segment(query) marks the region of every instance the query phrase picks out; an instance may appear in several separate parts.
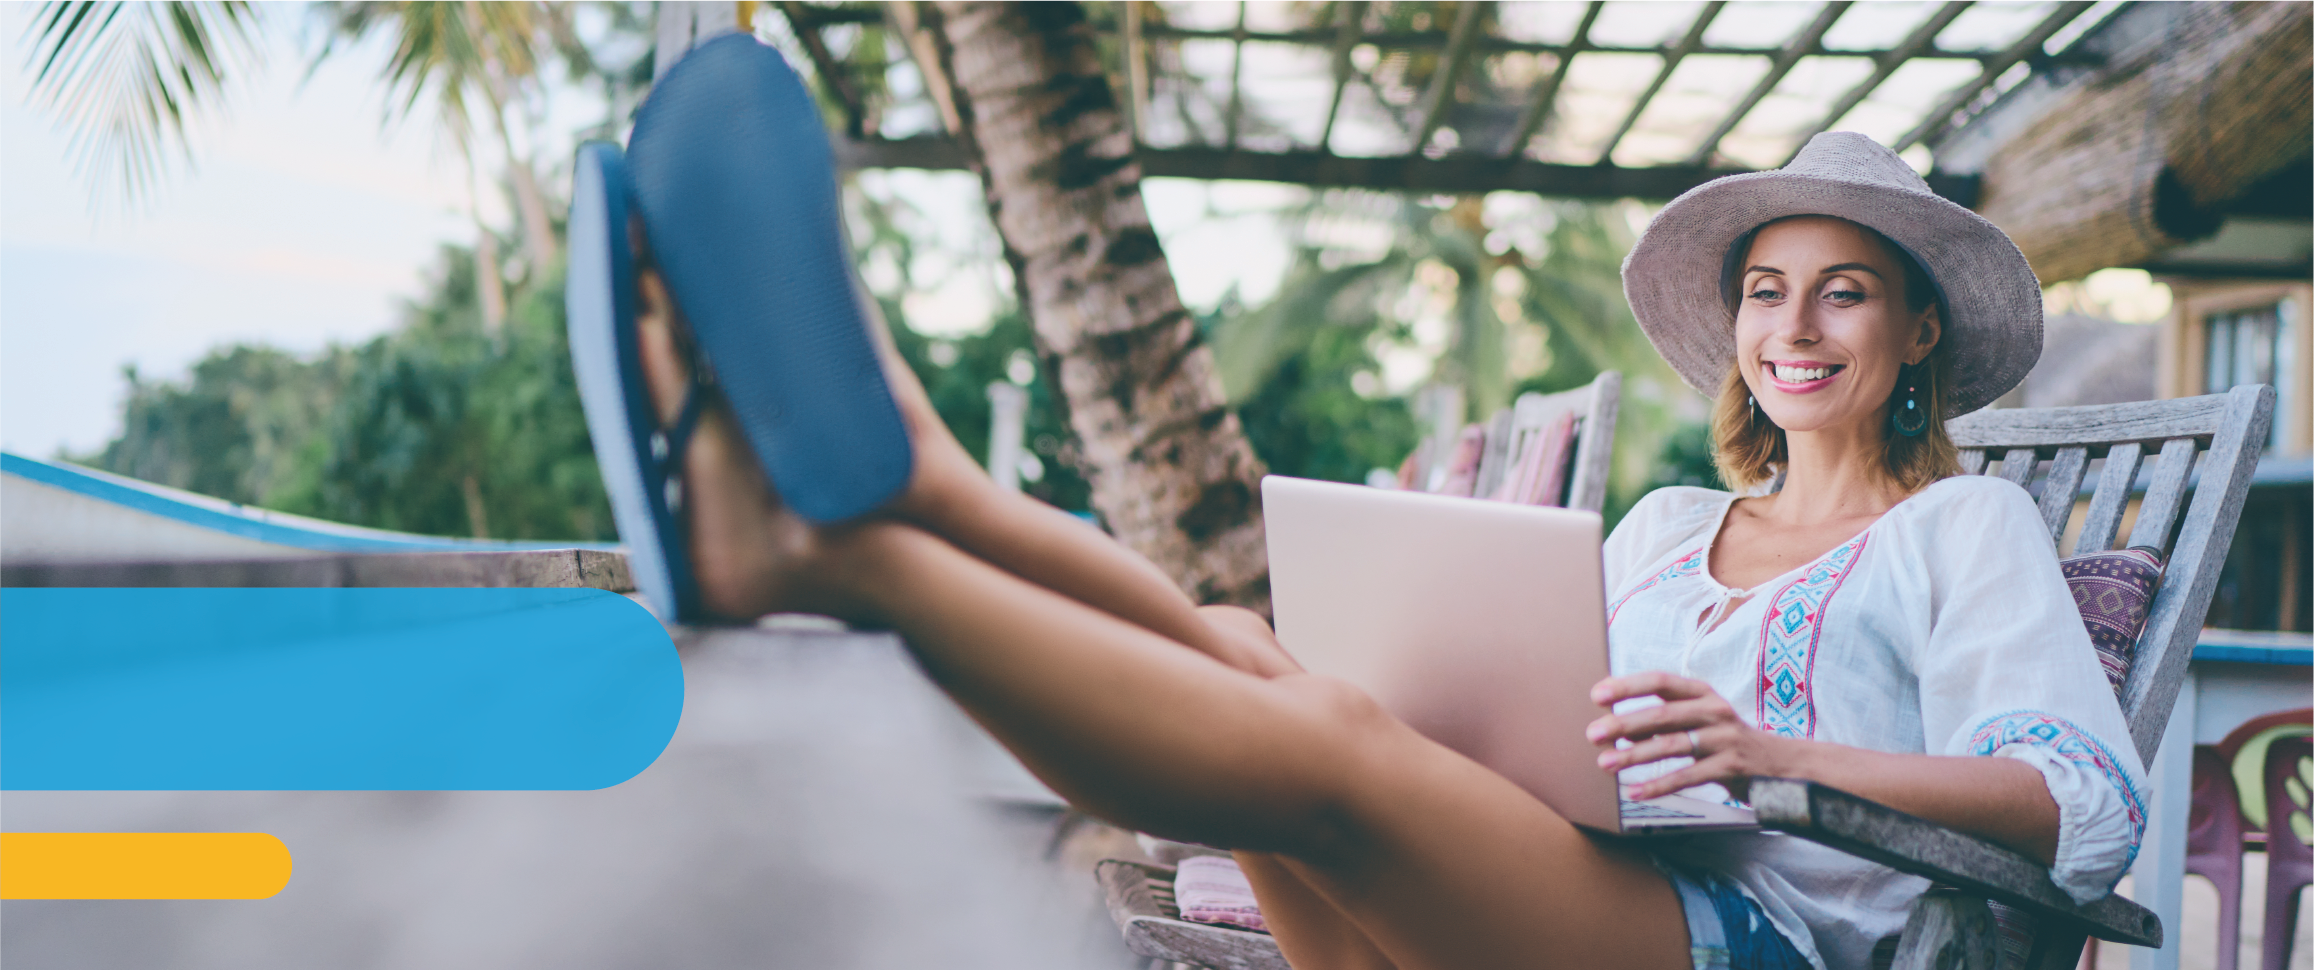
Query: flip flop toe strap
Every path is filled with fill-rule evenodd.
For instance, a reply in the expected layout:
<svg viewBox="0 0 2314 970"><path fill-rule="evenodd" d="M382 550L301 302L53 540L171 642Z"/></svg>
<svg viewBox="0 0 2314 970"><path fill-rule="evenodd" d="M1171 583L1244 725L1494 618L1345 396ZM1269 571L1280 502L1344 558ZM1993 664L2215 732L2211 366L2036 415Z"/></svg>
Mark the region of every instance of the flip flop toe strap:
<svg viewBox="0 0 2314 970"><path fill-rule="evenodd" d="M694 365L684 402L673 426L653 433L650 440L651 456L664 483L663 499L669 511L680 512L683 504L683 456L709 398L709 382L701 379L702 369Z"/></svg>

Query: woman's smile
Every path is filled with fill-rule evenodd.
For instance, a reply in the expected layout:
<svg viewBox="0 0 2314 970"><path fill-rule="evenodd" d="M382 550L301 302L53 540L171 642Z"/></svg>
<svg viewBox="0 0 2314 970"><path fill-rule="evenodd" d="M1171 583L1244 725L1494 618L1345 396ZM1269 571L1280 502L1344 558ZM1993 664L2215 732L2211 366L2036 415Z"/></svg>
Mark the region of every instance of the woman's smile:
<svg viewBox="0 0 2314 970"><path fill-rule="evenodd" d="M1763 371L1768 377L1771 386L1784 393L1801 394L1811 393L1831 386L1846 369L1845 365L1804 360L1772 361L1763 361Z"/></svg>

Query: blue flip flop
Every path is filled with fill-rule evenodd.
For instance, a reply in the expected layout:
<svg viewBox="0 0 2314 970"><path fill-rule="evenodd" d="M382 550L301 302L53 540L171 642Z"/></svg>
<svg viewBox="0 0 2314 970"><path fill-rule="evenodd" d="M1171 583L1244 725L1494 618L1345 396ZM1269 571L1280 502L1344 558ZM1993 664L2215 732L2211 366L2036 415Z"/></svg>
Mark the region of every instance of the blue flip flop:
<svg viewBox="0 0 2314 970"><path fill-rule="evenodd" d="M627 154L628 182L646 230L654 263L664 275L705 363L776 492L787 507L816 524L846 520L875 510L907 487L913 452L868 329L841 220L832 151L817 104L779 53L739 33L694 48L657 82L639 113Z"/></svg>
<svg viewBox="0 0 2314 970"><path fill-rule="evenodd" d="M681 458L707 397L704 383L696 376L674 428L661 428L644 380L637 335L634 263L628 240L630 211L623 159L617 146L596 141L582 146L577 155L568 228L569 253L566 280L567 329L574 370L596 456L635 582L660 617L679 622L703 618L697 586L692 577L682 517Z"/></svg>

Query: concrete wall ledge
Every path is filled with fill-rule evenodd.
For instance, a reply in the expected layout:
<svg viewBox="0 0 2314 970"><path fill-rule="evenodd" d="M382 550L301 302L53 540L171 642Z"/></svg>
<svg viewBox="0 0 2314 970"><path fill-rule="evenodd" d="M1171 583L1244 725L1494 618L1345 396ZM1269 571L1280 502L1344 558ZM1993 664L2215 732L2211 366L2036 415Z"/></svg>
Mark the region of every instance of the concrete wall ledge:
<svg viewBox="0 0 2314 970"><path fill-rule="evenodd" d="M13 563L0 568L0 587L326 587L594 588L624 593L635 589L624 552L574 548L539 550L323 555L285 558L79 563Z"/></svg>

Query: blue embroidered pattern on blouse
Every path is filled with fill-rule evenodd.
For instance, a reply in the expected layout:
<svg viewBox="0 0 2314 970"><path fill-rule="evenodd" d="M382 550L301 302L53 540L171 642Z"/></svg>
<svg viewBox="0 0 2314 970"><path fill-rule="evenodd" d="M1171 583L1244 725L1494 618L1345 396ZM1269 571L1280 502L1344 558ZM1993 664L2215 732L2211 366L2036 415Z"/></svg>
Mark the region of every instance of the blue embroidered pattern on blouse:
<svg viewBox="0 0 2314 970"><path fill-rule="evenodd" d="M1991 716L1972 732L1969 747L1971 753L1982 756L1992 755L2006 745L2019 743L2043 745L2067 760L2093 767L2122 797L2133 832L2127 860L2121 870L2126 871L2136 858L2146 826L2146 813L2140 794L2132 785L2117 759L2103 743L2071 722L2040 711L2016 710Z"/></svg>
<svg viewBox="0 0 2314 970"><path fill-rule="evenodd" d="M1619 598L1610 607L1606 623L1611 627L1622 605L1634 596L1654 586L1666 581L1696 574L1701 570L1707 546L1697 548L1669 565L1652 577L1641 583Z"/></svg>
<svg viewBox="0 0 2314 970"><path fill-rule="evenodd" d="M1756 696L1756 721L1761 727L1786 737L1812 738L1816 727L1812 709L1813 664L1825 609L1859 557L1868 537L1862 534L1817 560L1799 577L1782 588L1770 600L1762 624Z"/></svg>

